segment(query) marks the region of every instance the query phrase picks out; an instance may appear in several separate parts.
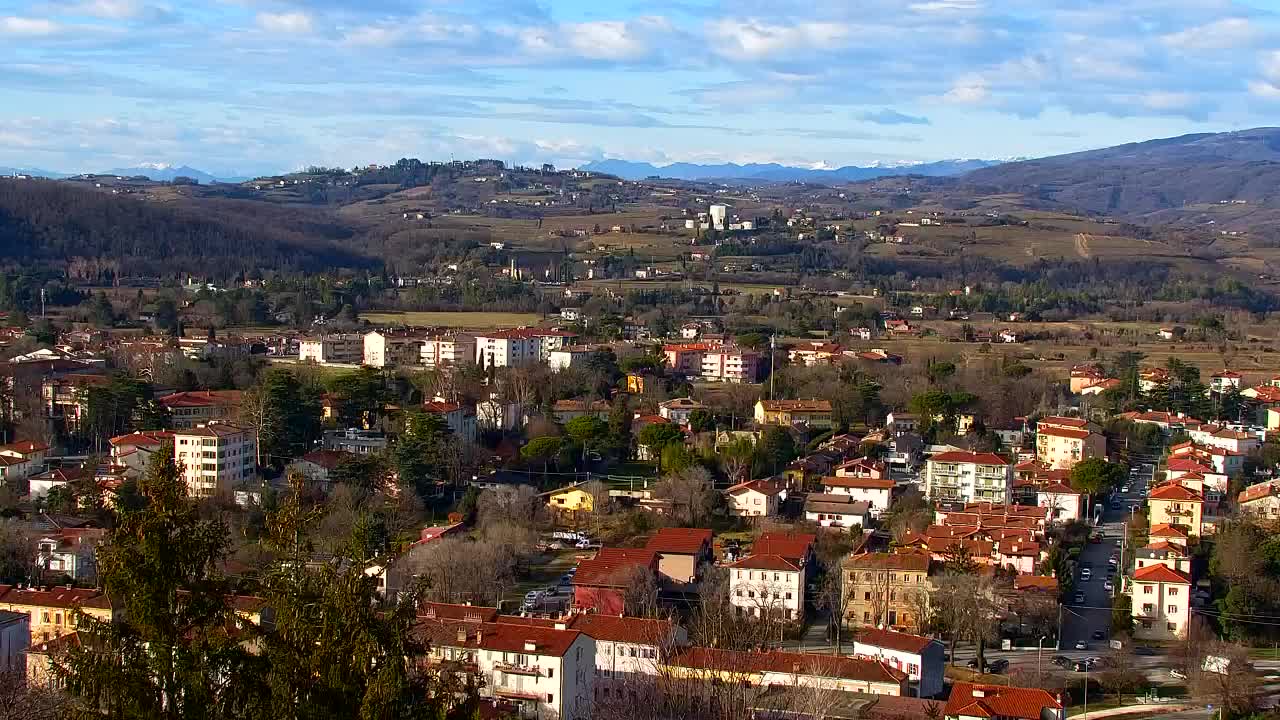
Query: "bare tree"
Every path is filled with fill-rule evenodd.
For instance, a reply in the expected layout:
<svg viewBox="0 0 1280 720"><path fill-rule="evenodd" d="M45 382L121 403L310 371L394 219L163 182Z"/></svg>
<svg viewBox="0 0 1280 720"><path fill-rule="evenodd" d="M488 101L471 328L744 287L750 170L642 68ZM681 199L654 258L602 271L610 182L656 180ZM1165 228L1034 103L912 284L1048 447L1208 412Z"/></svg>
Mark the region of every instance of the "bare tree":
<svg viewBox="0 0 1280 720"><path fill-rule="evenodd" d="M18 672L0 672L0 720L58 720L67 717L72 708L69 698L59 690L50 671L41 672L39 670L26 676ZM40 656L28 656L28 663L44 662Z"/></svg>
<svg viewBox="0 0 1280 720"><path fill-rule="evenodd" d="M672 504L673 517L678 523L688 526L697 526L709 517L714 508L717 497L714 491L710 474L706 469L699 465L666 475L654 488L654 495L659 498L669 500Z"/></svg>
<svg viewBox="0 0 1280 720"><path fill-rule="evenodd" d="M1214 640L1204 645L1200 661L1190 671L1191 688L1196 695L1216 700L1223 717L1239 717L1247 715L1257 710L1259 683L1247 650L1244 646Z"/></svg>
<svg viewBox="0 0 1280 720"><path fill-rule="evenodd" d="M477 504L480 527L503 522L509 522L528 527L534 526L541 507L541 502L535 489L527 484L516 486L503 486L483 491L480 495Z"/></svg>
<svg viewBox="0 0 1280 720"><path fill-rule="evenodd" d="M1146 678L1136 665L1130 642L1122 642L1121 649L1113 651L1106 659L1106 665L1099 677L1099 681L1103 688L1115 694L1119 703L1123 705L1123 696L1127 693L1135 693L1146 684Z"/></svg>
<svg viewBox="0 0 1280 720"><path fill-rule="evenodd" d="M977 660L980 667L985 666L985 644L997 637L998 619L994 599L995 593L991 579L978 575L956 575L939 578L931 600L936 610L935 617L940 625L950 636L950 654L954 659L956 642L963 639L976 643Z"/></svg>

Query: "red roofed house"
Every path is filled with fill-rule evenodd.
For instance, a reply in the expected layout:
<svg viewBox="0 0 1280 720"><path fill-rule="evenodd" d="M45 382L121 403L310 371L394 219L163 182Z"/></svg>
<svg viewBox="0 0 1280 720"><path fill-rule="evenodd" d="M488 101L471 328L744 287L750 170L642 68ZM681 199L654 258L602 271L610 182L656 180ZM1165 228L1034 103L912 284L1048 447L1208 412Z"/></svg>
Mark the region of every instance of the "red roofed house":
<svg viewBox="0 0 1280 720"><path fill-rule="evenodd" d="M144 472L153 453L160 449L166 443L172 443L175 435L169 431L141 431L114 437L110 439L112 463L123 465L138 473Z"/></svg>
<svg viewBox="0 0 1280 720"><path fill-rule="evenodd" d="M567 621L549 621L550 627L532 623L498 622L477 622L471 619L451 620L438 617L418 617L413 629L414 634L431 648L428 663L442 665L452 664L462 672L479 677L481 697L506 701L517 706L519 717L556 718L583 718L590 717L596 664L596 643L585 633L568 627Z"/></svg>
<svg viewBox="0 0 1280 720"><path fill-rule="evenodd" d="M306 477L309 481L326 489L330 487L332 483L330 473L339 467L342 463L359 457L353 453L337 450L325 450L321 449L309 452L290 463L290 468L299 472Z"/></svg>
<svg viewBox="0 0 1280 720"><path fill-rule="evenodd" d="M1200 535L1204 501L1202 493L1172 481L1153 488L1148 496L1148 514L1150 526L1154 528L1158 525L1171 525L1186 532L1189 536Z"/></svg>
<svg viewBox="0 0 1280 720"><path fill-rule="evenodd" d="M751 555L729 566L730 603L740 611L759 617L780 617L790 621L803 619L808 575L812 562L812 546L817 537L807 534L770 532L762 534L751 548Z"/></svg>
<svg viewBox="0 0 1280 720"><path fill-rule="evenodd" d="M888 511L893 490L896 484L890 477L874 477L838 476L826 477L821 482L825 495L848 495L856 502L864 502L869 503L871 515L875 517Z"/></svg>
<svg viewBox="0 0 1280 720"><path fill-rule="evenodd" d="M1239 390L1242 382L1242 375L1228 369L1210 376L1209 390L1214 393L1225 393L1233 390Z"/></svg>
<svg viewBox="0 0 1280 720"><path fill-rule="evenodd" d="M234 418L238 413L242 403L242 392L237 390L223 390L221 391L200 391L178 392L158 398L157 402L169 412L172 427L176 429L188 429L207 423L211 420L227 419Z"/></svg>
<svg viewBox="0 0 1280 720"><path fill-rule="evenodd" d="M708 529L663 527L647 541L645 549L657 553L659 579L666 588L683 589L693 586L700 578L700 567L714 560L712 549L713 532Z"/></svg>
<svg viewBox="0 0 1280 720"><path fill-rule="evenodd" d="M967 682L956 682L953 686L943 713L946 720L1065 720L1066 714L1061 702L1052 694L1042 689L971 683Z"/></svg>
<svg viewBox="0 0 1280 720"><path fill-rule="evenodd" d="M676 648L687 643L687 633L683 628L667 620L619 617L589 613L574 615L568 624L569 628L583 633L595 641L596 679L596 697L608 697L618 684L624 686L627 680L639 675L658 675L660 666Z"/></svg>
<svg viewBox="0 0 1280 720"><path fill-rule="evenodd" d="M477 435L477 418L474 406L465 406L455 402L447 401L438 396L423 405L424 412L442 417L450 430L465 446L474 445Z"/></svg>
<svg viewBox="0 0 1280 720"><path fill-rule="evenodd" d="M1036 459L1054 469L1067 469L1082 460L1094 457L1106 457L1106 440L1104 436L1092 430L1086 421L1074 418L1047 418L1037 422L1036 437Z"/></svg>
<svg viewBox="0 0 1280 720"><path fill-rule="evenodd" d="M623 615L625 610L625 591L633 585L636 573L646 572L657 575L658 567L658 552L646 549L601 548L594 558L583 560L578 563L577 570L572 582L574 590L573 608L589 610L608 615Z"/></svg>
<svg viewBox="0 0 1280 720"><path fill-rule="evenodd" d="M1256 516L1275 519L1280 517L1280 482L1269 481L1248 486L1237 495L1237 504L1240 509Z"/></svg>
<svg viewBox="0 0 1280 720"><path fill-rule="evenodd" d="M987 501L995 503L1006 503L1011 499L1013 480L1013 466L1005 459L992 453L976 453L965 451L950 451L936 454L927 460L925 496L935 501Z"/></svg>
<svg viewBox="0 0 1280 720"><path fill-rule="evenodd" d="M855 657L776 651L737 651L695 646L681 649L668 660L665 670L673 677L736 683L756 687L808 687L878 695L901 696L906 694L907 675L879 661Z"/></svg>
<svg viewBox="0 0 1280 720"><path fill-rule="evenodd" d="M781 504L787 497L786 489L780 483L769 480L752 480L734 485L725 491L729 514L734 517L772 517L777 515Z"/></svg>
<svg viewBox="0 0 1280 720"><path fill-rule="evenodd" d="M57 468L29 476L29 496L33 499L46 497L53 489L92 479L95 474L95 468Z"/></svg>
<svg viewBox="0 0 1280 720"><path fill-rule="evenodd" d="M50 447L42 442L23 440L0 446L0 480L22 479L42 471L45 465L45 456Z"/></svg>
<svg viewBox="0 0 1280 720"><path fill-rule="evenodd" d="M38 589L24 589L9 585L0 585L0 609L27 614L31 619L31 637L33 643L50 640L74 632L77 624L76 609L99 620L109 622L114 619L114 611L111 602L101 590L58 587L46 590Z"/></svg>
<svg viewBox="0 0 1280 720"><path fill-rule="evenodd" d="M883 662L890 667L906 673L915 697L933 697L942 693L944 686L945 651L942 643L931 638L868 627L859 629L854 640L853 655Z"/></svg>
<svg viewBox="0 0 1280 720"><path fill-rule="evenodd" d="M1036 500L1039 507L1049 508L1050 519L1055 522L1065 523L1078 519L1083 519L1085 515L1085 496L1064 483L1058 482L1038 487L1036 491Z"/></svg>
<svg viewBox="0 0 1280 720"><path fill-rule="evenodd" d="M1134 571L1132 591L1132 612L1134 620L1134 637L1140 639L1175 640L1185 639L1190 613L1192 579L1187 573L1172 569L1164 564L1152 564Z"/></svg>

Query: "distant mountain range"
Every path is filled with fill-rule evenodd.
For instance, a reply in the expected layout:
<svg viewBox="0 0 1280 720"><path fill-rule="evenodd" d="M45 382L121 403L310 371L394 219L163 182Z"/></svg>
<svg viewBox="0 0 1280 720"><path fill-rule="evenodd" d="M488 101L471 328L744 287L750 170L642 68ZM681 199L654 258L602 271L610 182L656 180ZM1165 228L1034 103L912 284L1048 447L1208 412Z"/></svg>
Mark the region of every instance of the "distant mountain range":
<svg viewBox="0 0 1280 720"><path fill-rule="evenodd" d="M186 177L194 179L203 184L218 182L239 183L251 178L245 177L220 177L186 165L175 167L167 164L155 163L147 163L136 167L105 170L94 174L134 177L142 176L158 182L170 182L177 177ZM32 168L22 168L0 167L0 176L20 174L57 179L72 177L78 174Z"/></svg>
<svg viewBox="0 0 1280 720"><path fill-rule="evenodd" d="M1018 192L1033 199L1091 212L1155 220L1170 219L1170 210L1180 215L1195 211L1192 205L1243 203L1246 210L1260 206L1280 208L1280 128L1257 128L1233 132L1185 135L1001 165L974 171L960 179L980 192Z"/></svg>
<svg viewBox="0 0 1280 720"><path fill-rule="evenodd" d="M848 166L832 169L815 169L775 164L737 164L733 163L709 165L686 163L677 163L663 166L617 159L608 159L585 164L581 169L615 176L629 180L641 180L651 177L693 181L704 180L750 180L768 182L802 182L827 183L854 182L889 176L918 175L937 177L952 176L996 165L1001 161L979 160L947 160L927 163L868 166Z"/></svg>

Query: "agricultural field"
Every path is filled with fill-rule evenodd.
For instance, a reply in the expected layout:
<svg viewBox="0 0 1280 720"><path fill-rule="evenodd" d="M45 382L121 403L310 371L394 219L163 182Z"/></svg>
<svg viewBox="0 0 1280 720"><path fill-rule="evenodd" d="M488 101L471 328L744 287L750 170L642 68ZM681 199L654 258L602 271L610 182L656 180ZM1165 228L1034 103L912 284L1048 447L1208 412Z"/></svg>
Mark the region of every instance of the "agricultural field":
<svg viewBox="0 0 1280 720"><path fill-rule="evenodd" d="M456 312L408 311L406 312L374 312L361 314L360 318L376 325L401 325L431 327L470 328L507 328L538 324L543 319L541 315L534 313L496 312Z"/></svg>

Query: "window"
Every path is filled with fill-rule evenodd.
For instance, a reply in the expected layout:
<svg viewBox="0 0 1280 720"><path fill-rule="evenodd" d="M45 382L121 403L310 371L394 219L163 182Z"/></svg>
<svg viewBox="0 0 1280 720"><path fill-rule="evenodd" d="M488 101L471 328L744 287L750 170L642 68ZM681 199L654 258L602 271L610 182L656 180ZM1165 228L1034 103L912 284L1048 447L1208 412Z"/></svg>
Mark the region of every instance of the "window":
<svg viewBox="0 0 1280 720"><path fill-rule="evenodd" d="M787 600L792 600L793 596L792 592L787 592L785 596Z"/></svg>
<svg viewBox="0 0 1280 720"><path fill-rule="evenodd" d="M863 621L866 622L870 622L870 613L868 612L864 612Z"/></svg>
<svg viewBox="0 0 1280 720"><path fill-rule="evenodd" d="M1179 589L1175 587L1170 587L1168 591L1169 596L1177 596L1179 591Z"/></svg>
<svg viewBox="0 0 1280 720"><path fill-rule="evenodd" d="M1151 629L1152 625L1151 621L1147 620L1142 620L1141 623L1143 628L1146 629Z"/></svg>
<svg viewBox="0 0 1280 720"><path fill-rule="evenodd" d="M1174 605L1167 605L1167 614L1178 614L1178 606Z"/></svg>
<svg viewBox="0 0 1280 720"><path fill-rule="evenodd" d="M547 673L547 678L550 679L554 677L554 669L552 668L548 668Z"/></svg>
<svg viewBox="0 0 1280 720"><path fill-rule="evenodd" d="M871 599L871 593L869 592L864 592L864 601L870 601Z"/></svg>
<svg viewBox="0 0 1280 720"><path fill-rule="evenodd" d="M1170 621L1167 625L1167 630L1170 632L1177 632L1177 624Z"/></svg>
<svg viewBox="0 0 1280 720"><path fill-rule="evenodd" d="M1143 593L1146 594L1151 594L1153 591L1153 587L1149 585L1145 585L1144 587L1143 585Z"/></svg>
<svg viewBox="0 0 1280 720"><path fill-rule="evenodd" d="M548 693L547 696L547 701L545 701L549 704L554 704L554 694Z"/></svg>

